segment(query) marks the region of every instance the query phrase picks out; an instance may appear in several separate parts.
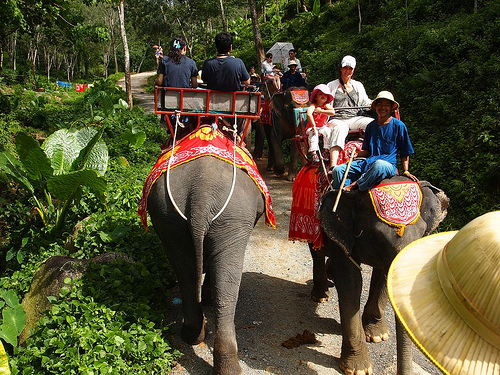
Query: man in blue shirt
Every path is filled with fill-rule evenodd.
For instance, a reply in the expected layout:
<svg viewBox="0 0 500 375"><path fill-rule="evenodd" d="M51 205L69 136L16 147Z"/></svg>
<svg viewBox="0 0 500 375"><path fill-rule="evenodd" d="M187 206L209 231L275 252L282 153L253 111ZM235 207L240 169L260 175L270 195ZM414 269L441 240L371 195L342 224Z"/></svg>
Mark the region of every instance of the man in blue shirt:
<svg viewBox="0 0 500 375"><path fill-rule="evenodd" d="M201 78L207 85L208 89L223 91L242 91L241 85L247 86L250 82L250 76L242 60L231 55L233 38L228 32L222 32L215 37L215 41L217 52L217 57L206 60L203 65Z"/></svg>
<svg viewBox="0 0 500 375"><path fill-rule="evenodd" d="M367 125L362 150L354 154L367 159L353 161L347 175L344 190L349 191L355 190L366 191L379 183L384 179L397 175L397 156L400 156L404 175L415 181L419 180L409 172L409 156L414 153L406 126L403 122L393 117L392 113L400 106L389 91L381 91L371 105L373 110L377 112L378 118ZM333 174L333 188L338 189L345 174L347 163L334 167Z"/></svg>
<svg viewBox="0 0 500 375"><path fill-rule="evenodd" d="M297 62L295 60L291 60L288 65L290 70L286 71L281 78L282 86L283 91L291 87L307 87L307 84L301 74L296 70L297 66Z"/></svg>

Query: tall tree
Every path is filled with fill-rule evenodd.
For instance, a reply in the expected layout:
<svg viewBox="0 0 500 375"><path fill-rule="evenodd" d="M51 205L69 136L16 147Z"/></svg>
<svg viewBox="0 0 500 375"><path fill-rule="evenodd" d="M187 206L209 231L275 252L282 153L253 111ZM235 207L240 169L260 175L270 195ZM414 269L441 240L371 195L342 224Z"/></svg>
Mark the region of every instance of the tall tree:
<svg viewBox="0 0 500 375"><path fill-rule="evenodd" d="M124 0L120 0L118 4L118 13L119 19L120 29L124 51L125 69L125 85L127 96L127 101L130 109L132 109L133 105L131 85L130 66L130 56L128 47L127 38L125 27L124 8Z"/></svg>
<svg viewBox="0 0 500 375"><path fill-rule="evenodd" d="M257 70L260 71L261 69L261 64L265 57L265 53L264 51L262 38L258 21L258 16L256 8L256 4L255 0L249 0L250 14L252 22L255 46L256 51L257 63Z"/></svg>

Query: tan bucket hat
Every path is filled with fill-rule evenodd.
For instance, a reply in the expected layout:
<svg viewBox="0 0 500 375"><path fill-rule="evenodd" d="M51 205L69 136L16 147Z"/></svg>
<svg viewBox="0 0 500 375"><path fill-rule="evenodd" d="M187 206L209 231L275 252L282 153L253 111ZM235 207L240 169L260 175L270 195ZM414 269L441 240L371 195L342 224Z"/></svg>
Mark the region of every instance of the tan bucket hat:
<svg viewBox="0 0 500 375"><path fill-rule="evenodd" d="M371 105L371 109L374 110L375 110L374 106L375 106L376 101L380 99L386 99L396 104L397 108L399 108L399 104L398 102L394 100L394 97L392 93L388 91L381 91L377 96L372 102Z"/></svg>
<svg viewBox="0 0 500 375"><path fill-rule="evenodd" d="M399 253L391 265L388 275L388 286L389 298L398 318L414 342L437 367L446 374L500 375L500 211L494 211L481 216L470 222L459 231L445 232L425 237L410 244Z"/></svg>

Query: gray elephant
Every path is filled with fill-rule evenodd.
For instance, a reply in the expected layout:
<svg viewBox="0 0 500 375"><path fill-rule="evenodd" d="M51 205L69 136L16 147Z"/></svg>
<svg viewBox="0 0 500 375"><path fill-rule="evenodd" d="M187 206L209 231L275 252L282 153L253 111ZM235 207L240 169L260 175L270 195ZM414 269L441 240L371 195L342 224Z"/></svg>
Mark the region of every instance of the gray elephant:
<svg viewBox="0 0 500 375"><path fill-rule="evenodd" d="M245 171L215 157L202 156L171 169L169 179L171 200L167 186L167 173L161 174L152 185L147 200L147 209L156 232L160 238L172 266L177 276L182 295L183 324L181 334L182 339L193 346L203 341L205 337L205 321L201 303L203 273L207 273L205 280L210 279L212 302L215 310L214 361L214 374L241 374L241 369L238 358L234 319L243 267L244 255L249 238L256 223L265 211L265 199L255 182ZM227 202L235 175L233 194Z"/></svg>
<svg viewBox="0 0 500 375"><path fill-rule="evenodd" d="M283 142L288 139L292 139L296 134L296 123L294 115L294 108L308 106L309 102L308 93L307 89L302 87L291 87L284 92L275 94L272 98L272 105L271 117L272 123L271 136L269 141L272 151L273 159L268 158L268 171L271 167L276 174L281 175L285 173L285 168ZM288 165L288 171L287 180L293 181L297 173L299 160L299 153L294 142L291 142L289 151L290 155L290 161ZM291 91L298 91L306 95L301 95L299 99L293 96Z"/></svg>
<svg viewBox="0 0 500 375"><path fill-rule="evenodd" d="M342 345L340 361L340 368L348 374L371 374L372 368L365 341L379 342L388 338L389 331L384 319L384 313L387 302L386 276L393 259L406 245L434 231L446 215L449 200L443 191L425 181L421 181L422 202L418 219L412 224L406 226L402 235L392 226L381 220L375 211L368 192L344 192L341 196L336 212L332 212L338 191L331 191L323 196L318 215L325 235L323 248L319 250L311 250L313 261L313 283L312 300L321 301L328 298L327 275L333 279L338 294L342 332ZM398 374L412 374L411 355L411 342L398 322L397 326L398 354ZM361 269L357 266L363 263L373 267L369 296L362 315L360 311L360 299L362 287ZM406 177L396 176L381 183L409 181ZM325 263L326 255L330 259Z"/></svg>

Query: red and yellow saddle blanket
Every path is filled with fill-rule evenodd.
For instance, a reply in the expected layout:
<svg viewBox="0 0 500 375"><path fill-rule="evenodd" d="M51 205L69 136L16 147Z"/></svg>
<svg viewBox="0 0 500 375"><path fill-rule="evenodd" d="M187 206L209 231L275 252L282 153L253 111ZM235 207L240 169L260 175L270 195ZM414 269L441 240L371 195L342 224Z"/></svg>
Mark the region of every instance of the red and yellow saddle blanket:
<svg viewBox="0 0 500 375"><path fill-rule="evenodd" d="M369 193L377 216L383 221L396 228L397 233L401 236L404 234L405 227L416 222L420 216L420 209L422 201L422 193L419 185L415 182L396 182L380 184L369 190Z"/></svg>
<svg viewBox="0 0 500 375"><path fill-rule="evenodd" d="M232 164L234 160L237 168L244 170L256 184L264 196L266 208L266 224L276 228L274 215L270 193L264 180L260 174L254 161L244 150L237 146L218 129L213 130L211 127L201 127L184 138L180 143L175 146L172 164L169 168L173 168L196 159L200 157L211 156ZM144 185L138 211L143 226L147 231L147 198L151 188L156 180L168 169L169 161L172 155L172 149L170 148L158 158ZM236 152L234 158L233 147L235 147Z"/></svg>
<svg viewBox="0 0 500 375"><path fill-rule="evenodd" d="M290 92L292 100L298 105L302 107L306 106L308 104L309 100L309 94L308 90L292 90Z"/></svg>
<svg viewBox="0 0 500 375"><path fill-rule="evenodd" d="M317 165L310 164L302 168L296 176L292 189L292 204L289 225L289 241L299 241L312 243L314 249L320 249L323 245L323 232L319 220L316 216L321 197L321 189L320 174L317 173L318 169Z"/></svg>

